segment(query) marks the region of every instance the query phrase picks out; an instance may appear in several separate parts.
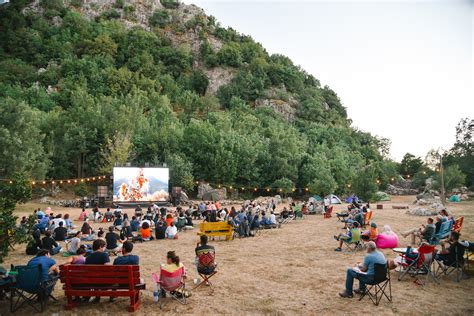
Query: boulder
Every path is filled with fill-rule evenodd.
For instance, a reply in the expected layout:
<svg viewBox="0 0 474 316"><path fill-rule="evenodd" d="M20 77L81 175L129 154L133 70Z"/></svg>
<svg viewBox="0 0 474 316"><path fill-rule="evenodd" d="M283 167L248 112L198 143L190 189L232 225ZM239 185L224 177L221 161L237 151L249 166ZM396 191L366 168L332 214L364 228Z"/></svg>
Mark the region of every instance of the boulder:
<svg viewBox="0 0 474 316"><path fill-rule="evenodd" d="M413 209L408 209L406 212L406 214L414 215L419 216L433 216L438 214L438 211L432 209L424 208L415 208Z"/></svg>
<svg viewBox="0 0 474 316"><path fill-rule="evenodd" d="M418 193L418 190L416 189L409 188L405 188L393 185L389 185L386 190L386 193L390 195L414 195Z"/></svg>
<svg viewBox="0 0 474 316"><path fill-rule="evenodd" d="M219 201L224 200L227 198L227 191L225 188L215 189L207 183L200 183L198 187L198 193L197 197L200 199L205 200Z"/></svg>

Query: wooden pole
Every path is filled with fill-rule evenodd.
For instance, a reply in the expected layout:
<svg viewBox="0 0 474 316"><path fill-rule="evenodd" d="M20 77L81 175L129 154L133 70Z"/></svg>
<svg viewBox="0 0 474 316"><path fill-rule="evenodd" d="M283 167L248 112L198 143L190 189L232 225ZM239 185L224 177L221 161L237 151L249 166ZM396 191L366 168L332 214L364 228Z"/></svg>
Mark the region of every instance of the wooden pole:
<svg viewBox="0 0 474 316"><path fill-rule="evenodd" d="M440 176L440 183L441 189L440 187L441 195L441 201L444 207L446 203L445 191L444 178L444 171L442 159L442 155L440 155L440 164L439 168Z"/></svg>

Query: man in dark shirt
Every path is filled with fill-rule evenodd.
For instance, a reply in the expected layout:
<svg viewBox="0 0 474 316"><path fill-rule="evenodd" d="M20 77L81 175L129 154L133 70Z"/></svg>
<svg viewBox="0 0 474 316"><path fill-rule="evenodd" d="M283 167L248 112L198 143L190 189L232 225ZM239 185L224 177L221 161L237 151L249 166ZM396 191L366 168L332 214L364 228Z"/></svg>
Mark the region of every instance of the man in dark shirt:
<svg viewBox="0 0 474 316"><path fill-rule="evenodd" d="M61 246L51 237L51 232L46 230L45 237L42 238L42 247L47 250L48 250L51 255L53 255L57 254L61 250Z"/></svg>
<svg viewBox="0 0 474 316"><path fill-rule="evenodd" d="M459 239L460 235L457 231L452 231L449 240L440 242L442 248L440 252L437 256L437 259L443 261L444 264L448 266L454 265L457 261L460 265L464 255L465 247L459 243ZM450 244L449 248L445 249L447 244Z"/></svg>
<svg viewBox="0 0 474 316"><path fill-rule="evenodd" d="M106 241L106 246L107 250L116 252L121 250L121 245L118 244L118 242L122 243L122 239L121 241L120 238L114 231L114 226L110 226L109 228L109 232L107 233L105 237Z"/></svg>
<svg viewBox="0 0 474 316"><path fill-rule="evenodd" d="M103 239L98 239L93 242L92 249L93 249L93 253L89 255L86 259L85 264L102 265L106 264L110 264L110 261L109 256L107 252L104 252L106 247L106 243Z"/></svg>
<svg viewBox="0 0 474 316"><path fill-rule="evenodd" d="M214 272L217 265L215 262L215 250L213 246L208 245L208 239L207 235L200 235L200 242L198 242L196 248L195 247L196 259L197 271L205 275L209 275Z"/></svg>
<svg viewBox="0 0 474 316"><path fill-rule="evenodd" d="M133 249L133 243L129 241L125 241L123 244L122 251L122 256L117 257L114 261L112 265L139 265L139 257L136 255L132 255L131 253Z"/></svg>
<svg viewBox="0 0 474 316"><path fill-rule="evenodd" d="M155 229L155 233L156 239L165 239L166 231L167 228L165 224L161 221L162 220L158 221L156 226Z"/></svg>
<svg viewBox="0 0 474 316"><path fill-rule="evenodd" d="M63 241L66 239L67 235L67 230L64 226L64 222L59 222L59 226L54 230L54 239L57 241Z"/></svg>

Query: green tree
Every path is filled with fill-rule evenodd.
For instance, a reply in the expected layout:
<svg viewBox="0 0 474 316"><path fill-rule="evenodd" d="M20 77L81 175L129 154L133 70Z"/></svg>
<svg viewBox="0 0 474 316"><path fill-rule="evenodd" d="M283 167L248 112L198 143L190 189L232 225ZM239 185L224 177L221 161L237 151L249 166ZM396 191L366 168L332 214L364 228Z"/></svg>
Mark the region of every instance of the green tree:
<svg viewBox="0 0 474 316"><path fill-rule="evenodd" d="M400 164L400 174L404 176L408 175L412 176L418 172L423 165L423 162L421 158L413 155L409 153L406 153L403 158Z"/></svg>
<svg viewBox="0 0 474 316"><path fill-rule="evenodd" d="M234 67L239 67L242 63L242 56L241 54L239 45L235 43L230 43L222 47L217 54L217 59L218 57L219 64Z"/></svg>
<svg viewBox="0 0 474 316"><path fill-rule="evenodd" d="M458 165L453 165L446 167L444 170L444 180L445 188L446 192L451 192L454 188L458 188L464 185L466 177L462 172L460 169ZM441 174L437 173L434 177L435 183L435 188L438 189L440 188L440 175Z"/></svg>
<svg viewBox="0 0 474 316"><path fill-rule="evenodd" d="M293 191L294 185L293 181L287 178L282 178L275 180L272 185L272 187L280 192L285 196Z"/></svg>
<svg viewBox="0 0 474 316"><path fill-rule="evenodd" d="M165 10L155 10L155 12L149 18L149 22L151 26L157 27L161 27L161 28L165 26L169 23L171 22L171 17L167 11Z"/></svg>
<svg viewBox="0 0 474 316"><path fill-rule="evenodd" d="M194 180L192 172L193 167L191 162L190 162L184 157L178 154L170 154L166 159L167 164L170 169L170 182L171 186L179 186L186 190L192 190L194 187Z"/></svg>
<svg viewBox="0 0 474 316"><path fill-rule="evenodd" d="M375 193L377 192L378 188L376 181L376 171L375 167L371 166L366 166L368 167L362 169L357 172L352 182L352 188L355 194L357 194L362 200L367 201L373 201L375 197Z"/></svg>

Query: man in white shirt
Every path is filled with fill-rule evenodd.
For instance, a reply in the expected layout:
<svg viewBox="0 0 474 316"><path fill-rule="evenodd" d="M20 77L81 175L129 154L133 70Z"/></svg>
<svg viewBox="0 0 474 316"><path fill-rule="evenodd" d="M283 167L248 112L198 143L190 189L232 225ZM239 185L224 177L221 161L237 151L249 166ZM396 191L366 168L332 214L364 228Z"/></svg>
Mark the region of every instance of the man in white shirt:
<svg viewBox="0 0 474 316"><path fill-rule="evenodd" d="M59 228L59 223L62 222L64 227L66 226L66 224L60 215L57 215L59 216L51 220L50 225L50 226L49 230L54 231L58 226Z"/></svg>
<svg viewBox="0 0 474 316"><path fill-rule="evenodd" d="M277 224L276 217L273 211L271 211L270 218L269 217L270 222L272 225L276 225Z"/></svg>

